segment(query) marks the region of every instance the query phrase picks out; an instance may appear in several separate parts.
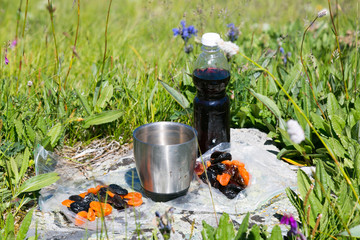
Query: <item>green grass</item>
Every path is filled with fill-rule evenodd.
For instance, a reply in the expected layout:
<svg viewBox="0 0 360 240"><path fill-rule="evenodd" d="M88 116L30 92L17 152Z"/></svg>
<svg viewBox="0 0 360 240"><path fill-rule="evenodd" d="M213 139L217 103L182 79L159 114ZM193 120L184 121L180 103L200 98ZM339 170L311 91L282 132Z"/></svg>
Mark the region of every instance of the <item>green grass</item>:
<svg viewBox="0 0 360 240"><path fill-rule="evenodd" d="M181 92L191 103L195 93L191 78L187 74L200 51L199 38L204 32L217 31L225 39L227 31L226 25L231 22L240 28L241 34L236 42L240 47L240 52L266 67L286 89L326 142L351 179L357 179L355 172L359 149L356 135L360 117L357 113L360 109L358 99L359 79L359 47L355 44L359 29L359 10L357 1L332 1L332 8L338 33L344 37L347 31L353 32L351 47L340 38L341 59L332 57L337 46L329 15L318 20L306 35L303 48L303 56L316 98L325 115L323 119L306 80L300 60L301 39L305 29L321 9L328 8L328 0L280 2L275 0L207 1L146 1L140 0L112 2L107 31L107 51L102 75L107 12L110 1L81 1L79 32L72 66L64 90L64 83L72 57L78 18L77 2L67 1L54 2L54 29L59 60L56 60L54 40L47 1L29 1L26 23L24 28L26 0L15 1L3 0L0 5L0 81L0 174L6 178L0 181L0 189L14 190L21 185L23 180L13 181L15 169L24 166L22 159L40 143L50 149L66 144L73 145L79 141L88 143L95 138L111 137L123 143L131 141L132 131L137 127L148 122L172 120L192 124L191 118L165 90L157 80L162 80ZM232 127L255 127L269 133L282 149L280 156L302 163L314 164L323 160L333 171L337 171L328 154L323 151L324 146L314 132L269 76L255 73L260 70L238 54L232 61L232 78L228 88L229 95L233 93L234 97L231 103ZM292 118L298 120L305 130L307 141L300 145L293 145L279 126L279 118L286 120ZM183 50L184 45L181 38L172 36L172 28L178 27L182 19L199 30L197 38L189 41L195 46L192 54L186 54ZM280 117L269 111L269 101L257 101L266 95L279 109ZM286 66L278 50L280 40L285 51L291 53ZM5 213L22 206L15 204L3 204L0 212ZM29 169L27 175L33 175L33 161L30 155ZM10 203L11 195L2 194L1 199L5 202ZM99 124L84 127L95 116ZM98 117L105 113L107 118L118 116L110 122ZM18 36L17 46L13 49L7 47ZM21 2L21 10L17 32L17 10ZM9 64L5 66L6 47ZM344 65L344 78L341 68L340 59ZM26 86L29 80L34 84L30 87ZM22 62L21 72L18 65L21 58ZM20 180L26 175L21 171ZM342 7L336 10L336 2ZM4 226L4 214L0 226ZM10 158L15 164L9 165ZM349 94L347 99L345 85Z"/></svg>

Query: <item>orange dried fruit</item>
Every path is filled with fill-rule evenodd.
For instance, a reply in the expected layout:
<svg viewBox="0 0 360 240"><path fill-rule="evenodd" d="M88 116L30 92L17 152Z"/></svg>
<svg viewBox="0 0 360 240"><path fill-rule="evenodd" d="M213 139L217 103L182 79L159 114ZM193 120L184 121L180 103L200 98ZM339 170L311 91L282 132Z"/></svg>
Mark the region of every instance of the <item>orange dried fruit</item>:
<svg viewBox="0 0 360 240"><path fill-rule="evenodd" d="M111 214L112 210L112 206L110 204L106 203L99 202L95 201L92 201L90 204L90 208L92 208L95 212L96 216L101 217L103 214L103 216L107 216L107 215Z"/></svg>
<svg viewBox="0 0 360 240"><path fill-rule="evenodd" d="M96 217L95 212L92 208L89 208L87 215L87 219L90 221L95 221Z"/></svg>
<svg viewBox="0 0 360 240"><path fill-rule="evenodd" d="M222 173L224 174L219 175L218 174L216 178L222 186L226 186L229 182L231 177L231 175L227 173Z"/></svg>
<svg viewBox="0 0 360 240"><path fill-rule="evenodd" d="M232 165L234 165L240 168L244 168L245 166L245 164L237 160L232 160L231 163L232 161Z"/></svg>
<svg viewBox="0 0 360 240"><path fill-rule="evenodd" d="M113 198L115 194L110 191L105 192L112 198Z"/></svg>
<svg viewBox="0 0 360 240"><path fill-rule="evenodd" d="M142 198L142 194L138 192L129 192L128 194L123 197L123 198L128 199L132 199L136 198L140 199Z"/></svg>
<svg viewBox="0 0 360 240"><path fill-rule="evenodd" d="M88 193L89 192L84 192L78 195L81 196L83 199Z"/></svg>
<svg viewBox="0 0 360 240"><path fill-rule="evenodd" d="M220 163L222 163L226 165L227 167L232 166L232 162L229 160L225 160Z"/></svg>
<svg viewBox="0 0 360 240"><path fill-rule="evenodd" d="M250 176L246 169L243 167L241 168L239 168L239 172L244 181L244 183L247 187L248 186L250 178Z"/></svg>
<svg viewBox="0 0 360 240"><path fill-rule="evenodd" d="M207 168L211 166L211 161L207 161L206 164L206 166Z"/></svg>
<svg viewBox="0 0 360 240"><path fill-rule="evenodd" d="M142 198L131 198L133 199L129 199L127 202L128 205L133 206L140 206L143 202Z"/></svg>
<svg viewBox="0 0 360 240"><path fill-rule="evenodd" d="M75 225L79 226L80 225L84 224L86 221L88 212L84 211L80 211L80 212L76 214L75 221Z"/></svg>
<svg viewBox="0 0 360 240"><path fill-rule="evenodd" d="M74 202L76 202L68 199L67 199L63 201L62 204L63 205L67 207L70 207L70 204Z"/></svg>

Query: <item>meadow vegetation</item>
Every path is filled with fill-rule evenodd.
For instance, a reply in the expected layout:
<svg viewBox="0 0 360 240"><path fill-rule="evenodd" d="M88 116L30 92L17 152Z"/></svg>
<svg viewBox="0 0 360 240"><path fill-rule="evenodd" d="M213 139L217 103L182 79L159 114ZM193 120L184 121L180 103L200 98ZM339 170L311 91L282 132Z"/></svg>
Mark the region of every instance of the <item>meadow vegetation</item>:
<svg viewBox="0 0 360 240"><path fill-rule="evenodd" d="M192 102L195 92L191 77L192 65L200 51L199 39L204 32L218 32L226 41L230 22L239 30L239 36L234 42L240 47L239 53L230 58L232 77L227 90L231 100L231 128L253 127L268 133L281 150L278 158L296 165L315 165L317 170L312 181L303 171L298 172L298 194L288 188L288 197L298 211L301 225L298 231L288 233L293 237L300 232L309 239L337 239L360 236L360 232L357 227L360 223L359 199L360 191L360 100L358 96L360 87L359 62L359 4L356 0L277 1L273 0L205 1L130 0L126 1L85 1L1 0L0 5L0 207L0 227L2 236L24 236L30 218L23 215L36 204L39 189L58 180L56 174L34 176L33 150L40 144L49 150L82 142L87 145L94 139L105 138L114 139L122 143L131 142L132 131L142 124L158 121L176 121L192 125ZM246 220L236 236L232 225L223 220L217 229L204 223L203 239L221 239L225 236L243 239L266 239L271 237L256 226L248 233ZM197 36L188 40L194 49L189 53L184 52L184 43L180 37L174 37L171 29L179 27L181 19L198 29ZM291 119L298 121L305 132L305 141L294 144L286 131L286 122ZM328 9L328 14L311 23L323 8ZM272 239L281 239L276 228ZM14 222L18 224L24 219L22 227L14 227Z"/></svg>

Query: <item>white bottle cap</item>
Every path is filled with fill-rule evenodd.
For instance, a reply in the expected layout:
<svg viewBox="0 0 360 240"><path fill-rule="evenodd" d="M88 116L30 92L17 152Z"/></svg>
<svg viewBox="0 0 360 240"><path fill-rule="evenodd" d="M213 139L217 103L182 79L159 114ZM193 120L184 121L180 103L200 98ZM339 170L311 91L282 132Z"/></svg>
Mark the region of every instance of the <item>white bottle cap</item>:
<svg viewBox="0 0 360 240"><path fill-rule="evenodd" d="M206 33L204 34L203 35L201 41L202 44L209 47L213 47L217 46L218 41L221 39L219 34L217 33Z"/></svg>

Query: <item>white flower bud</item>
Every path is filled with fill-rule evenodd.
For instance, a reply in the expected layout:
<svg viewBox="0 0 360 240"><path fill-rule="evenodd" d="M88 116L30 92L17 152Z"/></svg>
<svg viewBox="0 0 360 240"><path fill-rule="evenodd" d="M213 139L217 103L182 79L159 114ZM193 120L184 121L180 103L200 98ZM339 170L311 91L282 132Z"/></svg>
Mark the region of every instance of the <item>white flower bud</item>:
<svg viewBox="0 0 360 240"><path fill-rule="evenodd" d="M288 127L287 131L289 135L291 140L295 143L299 144L306 139L305 138L304 132L302 128L296 120L292 120L292 119L287 122L287 127Z"/></svg>
<svg viewBox="0 0 360 240"><path fill-rule="evenodd" d="M27 86L30 87L34 84L33 83L32 81L28 81Z"/></svg>
<svg viewBox="0 0 360 240"><path fill-rule="evenodd" d="M326 15L327 15L327 11L328 10L324 9L318 12L318 18L320 18Z"/></svg>

